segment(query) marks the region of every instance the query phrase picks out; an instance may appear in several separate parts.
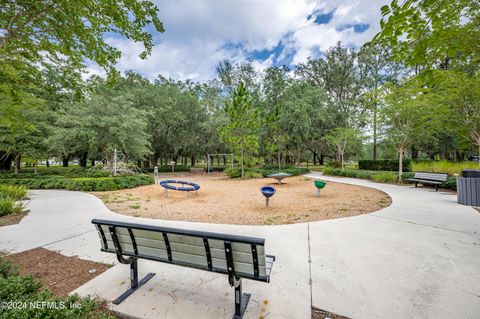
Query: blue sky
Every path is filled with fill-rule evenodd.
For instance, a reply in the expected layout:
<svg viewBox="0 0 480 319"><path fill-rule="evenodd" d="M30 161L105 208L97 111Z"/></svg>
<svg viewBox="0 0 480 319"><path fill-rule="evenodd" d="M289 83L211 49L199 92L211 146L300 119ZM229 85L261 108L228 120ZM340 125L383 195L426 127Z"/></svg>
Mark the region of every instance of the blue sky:
<svg viewBox="0 0 480 319"><path fill-rule="evenodd" d="M379 31L380 7L390 1L377 0L340 1L306 0L154 0L159 8L159 16L167 31L161 34L154 34L155 46L151 56L146 60L139 59L139 55L143 49L141 44L115 36L108 36L107 41L122 52L122 58L118 61L117 68L121 71L133 70L153 79L159 74L179 80L190 79L197 81L206 81L215 77L215 66L223 60L227 59L235 63L251 59L259 70L269 66L286 64L292 68L299 63L305 62L310 57L317 57L340 40L346 45L359 47ZM102 74L96 65L90 64L88 70L92 73Z"/></svg>

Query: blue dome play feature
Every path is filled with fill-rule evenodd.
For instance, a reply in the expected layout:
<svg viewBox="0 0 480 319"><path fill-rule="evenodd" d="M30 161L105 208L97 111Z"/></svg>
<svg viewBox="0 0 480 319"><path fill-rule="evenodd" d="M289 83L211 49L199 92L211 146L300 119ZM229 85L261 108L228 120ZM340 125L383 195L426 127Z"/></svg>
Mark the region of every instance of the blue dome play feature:
<svg viewBox="0 0 480 319"><path fill-rule="evenodd" d="M269 205L269 198L273 196L275 194L276 190L274 187L270 186L264 186L260 188L260 190L263 195L266 199L266 207L270 206Z"/></svg>
<svg viewBox="0 0 480 319"><path fill-rule="evenodd" d="M164 187L166 197L168 194L168 190L172 190L189 192L194 191L197 193L201 186L195 183L186 181L178 180L164 180L159 183L162 187ZM176 184L181 186L172 185Z"/></svg>

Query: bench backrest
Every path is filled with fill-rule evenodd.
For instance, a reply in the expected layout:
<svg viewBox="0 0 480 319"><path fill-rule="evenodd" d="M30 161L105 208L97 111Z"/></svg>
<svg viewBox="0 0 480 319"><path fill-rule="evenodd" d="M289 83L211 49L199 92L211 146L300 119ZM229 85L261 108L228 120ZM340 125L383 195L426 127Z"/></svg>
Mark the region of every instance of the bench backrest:
<svg viewBox="0 0 480 319"><path fill-rule="evenodd" d="M237 277L269 282L266 266L266 258L264 248L264 239L252 237L230 235L217 233L196 231L105 220L95 219L91 221L96 227L101 240L102 251L133 257L146 259L227 274L234 273Z"/></svg>
<svg viewBox="0 0 480 319"><path fill-rule="evenodd" d="M434 181L445 182L447 179L448 175L443 173L438 173L420 172L416 172L415 174L415 178L429 180Z"/></svg>

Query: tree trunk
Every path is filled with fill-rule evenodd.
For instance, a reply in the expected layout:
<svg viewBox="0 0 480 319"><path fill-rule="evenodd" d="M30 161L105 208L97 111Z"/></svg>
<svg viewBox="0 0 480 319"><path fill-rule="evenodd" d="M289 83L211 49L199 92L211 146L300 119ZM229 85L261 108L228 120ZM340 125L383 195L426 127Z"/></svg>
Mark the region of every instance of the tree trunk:
<svg viewBox="0 0 480 319"><path fill-rule="evenodd" d="M17 154L14 159L14 173L17 174L18 174L20 170L21 160L21 154Z"/></svg>
<svg viewBox="0 0 480 319"><path fill-rule="evenodd" d="M82 167L86 167L87 165L88 156L88 152L86 152L82 154L79 160L79 165Z"/></svg>
<svg viewBox="0 0 480 319"><path fill-rule="evenodd" d="M281 154L279 149L277 152L277 159L279 170L281 170Z"/></svg>
<svg viewBox="0 0 480 319"><path fill-rule="evenodd" d="M245 174L244 167L244 151L242 147L241 152L241 176L243 179Z"/></svg>
<svg viewBox="0 0 480 319"><path fill-rule="evenodd" d="M195 164L195 156L193 155L191 155L191 166L193 167Z"/></svg>
<svg viewBox="0 0 480 319"><path fill-rule="evenodd" d="M91 159L91 166L95 166L95 159Z"/></svg>
<svg viewBox="0 0 480 319"><path fill-rule="evenodd" d="M403 181L402 180L403 168L403 147L402 145L399 149L399 182Z"/></svg>
<svg viewBox="0 0 480 319"><path fill-rule="evenodd" d="M324 157L326 157L322 154L321 153L319 160L319 165L324 165Z"/></svg>
<svg viewBox="0 0 480 319"><path fill-rule="evenodd" d="M64 167L68 167L69 163L69 161L70 155L66 155L68 156L63 156L62 159L62 166Z"/></svg>
<svg viewBox="0 0 480 319"><path fill-rule="evenodd" d="M1 170L5 170L7 171L11 169L12 159L13 161L12 155L5 153L7 152L1 151L0 152L0 172Z"/></svg>
<svg viewBox="0 0 480 319"><path fill-rule="evenodd" d="M46 167L48 168L50 166L49 161L47 158L46 163Z"/></svg>
<svg viewBox="0 0 480 319"><path fill-rule="evenodd" d="M372 148L373 154L373 160L376 160L377 158L377 107L375 104L374 108L373 119L373 150Z"/></svg>

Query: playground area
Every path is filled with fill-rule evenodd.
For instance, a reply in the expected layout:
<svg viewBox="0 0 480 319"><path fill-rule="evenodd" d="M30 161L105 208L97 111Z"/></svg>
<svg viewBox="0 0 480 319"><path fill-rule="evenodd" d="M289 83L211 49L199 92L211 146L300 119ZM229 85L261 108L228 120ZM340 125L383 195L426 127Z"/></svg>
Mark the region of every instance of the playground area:
<svg viewBox="0 0 480 319"><path fill-rule="evenodd" d="M369 213L390 205L391 199L388 195L378 190L360 186L331 182L322 190L321 196L317 197L313 179L302 176L287 177L280 186L274 178L261 178L244 180L227 178L221 173L216 172L209 175L197 173L185 173L173 175L163 175L159 179L182 179L202 185L197 194L175 191L169 191L166 197L164 193L164 189L158 184L117 191L95 193L112 211L122 214L137 217L143 217L167 220L202 222L225 224L268 225L290 224L346 217ZM272 186L276 188L276 193L270 200L269 207L265 207L265 200L260 191L261 186Z"/></svg>

